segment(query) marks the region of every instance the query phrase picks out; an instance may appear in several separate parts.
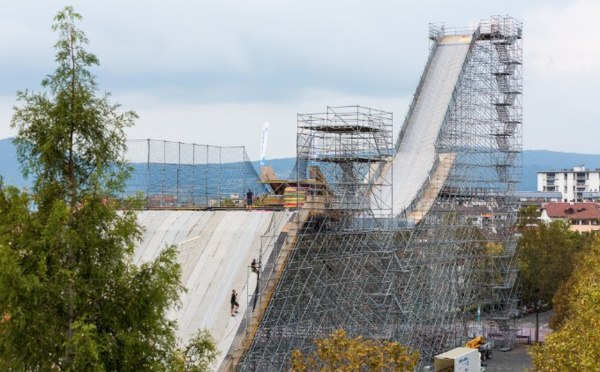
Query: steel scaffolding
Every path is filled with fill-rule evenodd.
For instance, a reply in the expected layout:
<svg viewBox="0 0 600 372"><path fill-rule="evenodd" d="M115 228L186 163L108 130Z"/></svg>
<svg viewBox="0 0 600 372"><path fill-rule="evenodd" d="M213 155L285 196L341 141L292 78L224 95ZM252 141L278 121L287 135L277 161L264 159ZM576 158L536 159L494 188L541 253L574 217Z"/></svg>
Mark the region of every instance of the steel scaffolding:
<svg viewBox="0 0 600 372"><path fill-rule="evenodd" d="M345 218L351 216L364 218L373 215L371 204L376 203L377 217L391 217L392 209L391 205L378 197L383 191L391 189L391 182L380 177L380 173L391 160L394 152L392 136L393 124L393 115L388 112L358 106L328 107L325 113L309 114L298 114L297 153L297 179L323 179L322 187L312 187L308 192L316 197L321 196L326 202L330 217L337 210L338 220L343 218L349 222L357 222L356 218ZM341 227L338 222L334 226ZM348 229L352 226L342 226Z"/></svg>
<svg viewBox="0 0 600 372"><path fill-rule="evenodd" d="M277 281L261 308L260 321L237 369L243 371L279 371L287 369L291 352L296 349L308 351L314 348L313 341L343 327L351 335L398 341L420 351L422 366L429 364L434 355L462 344L476 328L495 341L495 348L509 349L516 333L506 320L516 303L512 289L516 275L512 260L516 244L513 227L516 223L517 205L512 195L521 175L522 124L521 23L509 17L494 16L471 31L450 31L440 24L430 27L431 51L425 70L395 146L390 142L391 114L364 108L329 108L325 114L298 116L298 179L313 179L294 240ZM487 311L488 326L479 328L470 314L480 306ZM395 179L397 169L406 178ZM430 140L431 150L423 149ZM456 80L448 79L452 70Z"/></svg>

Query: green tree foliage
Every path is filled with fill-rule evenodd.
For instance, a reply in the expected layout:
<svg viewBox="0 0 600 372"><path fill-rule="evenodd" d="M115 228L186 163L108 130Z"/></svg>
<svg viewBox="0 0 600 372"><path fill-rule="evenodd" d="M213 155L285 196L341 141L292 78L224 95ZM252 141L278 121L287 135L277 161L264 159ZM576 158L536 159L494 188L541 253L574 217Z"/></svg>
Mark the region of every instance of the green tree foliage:
<svg viewBox="0 0 600 372"><path fill-rule="evenodd" d="M539 223L539 219L541 214L535 205L529 205L531 206L524 207L519 210L518 217L519 224L518 225L519 229L522 230L528 227L535 227Z"/></svg>
<svg viewBox="0 0 600 372"><path fill-rule="evenodd" d="M582 270L585 269L581 262L586 262L586 258L590 251L599 244L598 235L590 234L582 234L581 239L582 251L578 253L575 259L576 265L572 274L569 278L558 290L554 295L552 301L554 313L550 318L549 326L554 330L560 329L573 311L572 307L577 305L576 299L572 296L577 292L575 288L581 280Z"/></svg>
<svg viewBox="0 0 600 372"><path fill-rule="evenodd" d="M231 208L236 206L234 201L231 199L223 199L220 206L223 207Z"/></svg>
<svg viewBox="0 0 600 372"><path fill-rule="evenodd" d="M568 224L562 221L554 221L549 224L539 222L534 224L530 223L524 224L520 227L521 234L516 255L519 270L519 282L521 289L521 303L532 308L536 314L536 332L535 341L538 341L538 315L547 305L551 304L553 296L562 284L567 281L573 270L577 252L581 250L581 236L577 233L570 230Z"/></svg>
<svg viewBox="0 0 600 372"><path fill-rule="evenodd" d="M199 330L189 342L185 348L186 349L176 351L175 361L173 367L173 371L180 372L204 372L209 370L211 365L219 354L215 341L211 335L207 330Z"/></svg>
<svg viewBox="0 0 600 372"><path fill-rule="evenodd" d="M82 18L68 6L56 16L53 30L58 32L59 39L55 46L57 70L42 81L43 93L19 91L11 126L19 131L15 142L24 175L35 178L31 192L0 184L0 316L0 369L18 371L170 371L176 353L174 332L176 324L165 316L167 311L177 305L181 287L179 283L180 271L174 246L165 248L155 260L138 266L131 264L135 242L142 236L135 214L129 210L117 212L116 197L123 187L129 170L121 160L125 147L124 128L132 126L137 115L131 111L120 111L119 105L110 102L108 93L98 96L98 86L88 68L98 64L98 58L84 49L88 41L74 23Z"/></svg>
<svg viewBox="0 0 600 372"><path fill-rule="evenodd" d="M411 350L399 343L375 340L366 340L359 336L352 338L348 337L344 330L338 330L328 337L315 342L317 349L313 352L306 355L296 349L292 354L292 368L289 372L307 372L311 371L334 372L385 371L411 371L416 368L418 361L418 352Z"/></svg>
<svg viewBox="0 0 600 372"><path fill-rule="evenodd" d="M600 358L600 240L596 240L589 250L581 255L573 275L557 294L558 297L562 297L561 319L555 332L547 336L544 344L533 348L531 352L533 359L533 370L541 372L576 371L597 371Z"/></svg>

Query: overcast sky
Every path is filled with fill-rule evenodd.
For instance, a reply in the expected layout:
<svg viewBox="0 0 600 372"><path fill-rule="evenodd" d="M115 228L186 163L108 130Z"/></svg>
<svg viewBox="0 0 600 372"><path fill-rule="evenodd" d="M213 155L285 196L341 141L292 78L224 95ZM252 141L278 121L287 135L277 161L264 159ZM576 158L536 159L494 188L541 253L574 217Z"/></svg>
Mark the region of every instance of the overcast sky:
<svg viewBox="0 0 600 372"><path fill-rule="evenodd" d="M261 127L265 121L271 122L267 159L295 156L296 113L323 112L327 106L360 105L393 112L396 132L402 122L428 55L428 25L432 22L445 22L447 27L472 26L494 14L511 15L524 23L524 148L599 154L600 127L598 121L600 74L600 40L596 29L600 8L599 0L507 0L495 2L476 0L430 0L426 1L370 0L251 0L89 1L21 0L4 2L0 7L0 138L14 136L10 123L16 90L40 90L40 81L55 69L53 44L58 36L49 30L55 14L69 3L84 17L79 24L90 40L89 50L99 56L101 67L94 69L102 90L112 92L114 100L139 113L138 124L127 132L131 139L149 138L227 146L245 145L251 159L259 159Z"/></svg>

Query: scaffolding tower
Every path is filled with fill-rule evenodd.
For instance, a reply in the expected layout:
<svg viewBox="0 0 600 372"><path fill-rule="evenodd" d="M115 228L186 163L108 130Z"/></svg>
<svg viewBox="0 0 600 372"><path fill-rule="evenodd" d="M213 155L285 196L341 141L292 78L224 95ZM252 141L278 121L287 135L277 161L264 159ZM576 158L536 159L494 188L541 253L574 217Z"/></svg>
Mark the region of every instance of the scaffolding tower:
<svg viewBox="0 0 600 372"><path fill-rule="evenodd" d="M349 334L374 339L398 341L420 351L420 366L428 365L435 355L464 343L478 328L471 315L478 307L488 311L487 319L495 324L493 333L483 335L494 339L496 348L511 348L515 332L506 322L516 303L513 290L516 273L513 263L516 240L514 233L517 211L514 189L521 176L522 122L521 23L507 16L495 16L469 31L447 29L442 25L430 25L431 52L413 101L394 146L389 139L392 114L365 108L328 108L325 114L298 116L298 179L314 178L316 186L307 190L306 205L300 211L294 239L277 280L268 293L257 325L236 369L242 371L280 371L288 368L292 350L311 351L315 341L342 327ZM416 116L429 120L427 127L417 127ZM438 74L455 70L456 80ZM397 179L393 169L401 169L406 178ZM441 105L436 100L443 93L450 98ZM431 141L431 149L421 149L427 144L421 137ZM411 153L418 153L406 167Z"/></svg>
<svg viewBox="0 0 600 372"><path fill-rule="evenodd" d="M390 204L379 198L373 190L391 189L391 183L379 176L386 164L390 164L393 154L393 142L392 138L393 122L392 113L359 106L327 107L326 113L306 114L298 114L297 151L297 179L323 179L326 184L307 190L308 194L323 196L328 211L327 216L338 221L357 223L357 216L362 220L369 217L391 217L392 210ZM353 229L358 227L334 223L330 227ZM372 203L377 204L377 216L373 215Z"/></svg>

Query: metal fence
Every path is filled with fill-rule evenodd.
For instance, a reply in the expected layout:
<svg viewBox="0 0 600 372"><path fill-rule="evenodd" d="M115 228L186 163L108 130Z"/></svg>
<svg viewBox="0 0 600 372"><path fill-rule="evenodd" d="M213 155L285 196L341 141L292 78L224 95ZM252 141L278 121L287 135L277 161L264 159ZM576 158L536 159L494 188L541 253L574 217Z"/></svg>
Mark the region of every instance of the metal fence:
<svg viewBox="0 0 600 372"><path fill-rule="evenodd" d="M267 191L266 186L259 183L259 177L243 146L225 147L174 142L147 139L149 140L128 140L125 158L133 169L132 175L126 183L125 196L129 196L142 193L146 199L147 207L225 207L234 206L240 202L247 189L251 189L257 196Z"/></svg>
<svg viewBox="0 0 600 372"><path fill-rule="evenodd" d="M508 336L513 338L513 343L531 343L535 342L535 325L532 318L527 321L512 319L506 322L506 326L510 332L505 332L497 322L484 320L480 322L471 321L466 324L457 325L457 331L452 333L455 335L462 335L462 338L455 338L455 346L463 346L465 342L482 335L487 342L491 342L493 348L500 348L502 345L497 341L504 341L497 338L503 338ZM552 331L547 324L540 324L538 331L538 342L545 342L546 338Z"/></svg>

